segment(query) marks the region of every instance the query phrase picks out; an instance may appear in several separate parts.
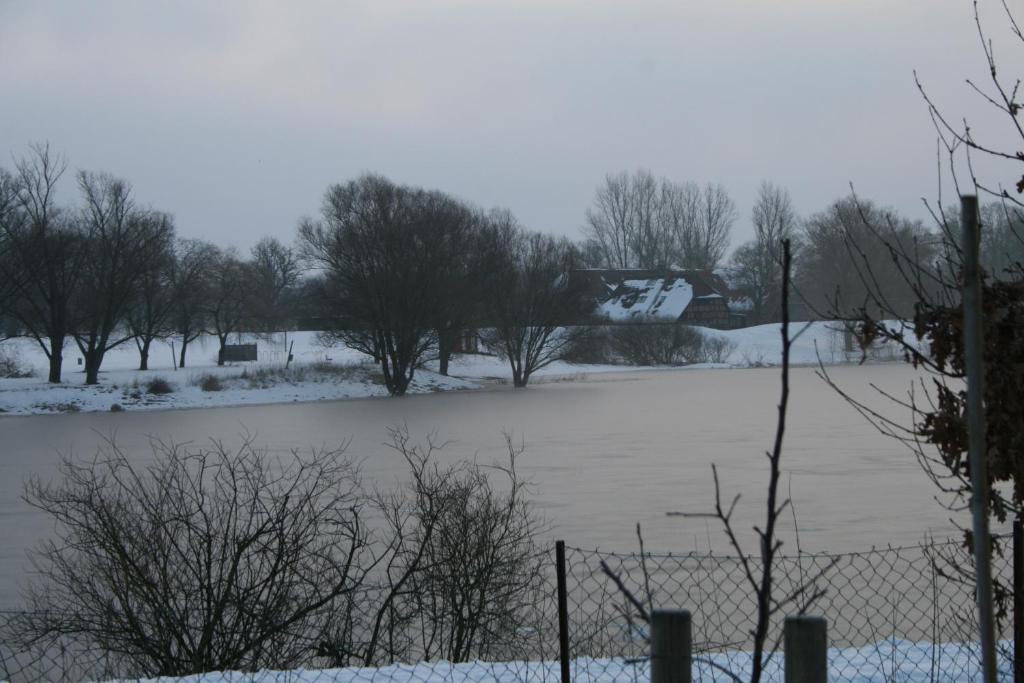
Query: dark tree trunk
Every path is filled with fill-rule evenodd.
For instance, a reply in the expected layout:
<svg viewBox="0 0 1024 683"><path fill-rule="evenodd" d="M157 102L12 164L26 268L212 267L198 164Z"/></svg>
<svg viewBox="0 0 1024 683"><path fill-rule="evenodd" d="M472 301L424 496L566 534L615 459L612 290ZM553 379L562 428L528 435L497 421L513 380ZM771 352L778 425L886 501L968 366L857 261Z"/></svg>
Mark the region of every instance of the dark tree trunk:
<svg viewBox="0 0 1024 683"><path fill-rule="evenodd" d="M86 374L85 385L94 385L98 384L98 375L99 369L102 359L102 354L99 349L89 349L84 353L85 359L85 372Z"/></svg>
<svg viewBox="0 0 1024 683"><path fill-rule="evenodd" d="M439 373L443 376L448 376L449 372L449 365L453 346L451 334L439 332L438 337L439 367Z"/></svg>
<svg viewBox="0 0 1024 683"><path fill-rule="evenodd" d="M63 358L61 349L53 350L52 349L49 360L49 367L48 382L53 383L60 383L61 381L62 364ZM51 344L51 349L55 348Z"/></svg>
<svg viewBox="0 0 1024 683"><path fill-rule="evenodd" d="M218 338L220 344L218 352L217 363L218 366L223 366L225 363L225 350L228 334L224 334L222 335L218 334Z"/></svg>
<svg viewBox="0 0 1024 683"><path fill-rule="evenodd" d="M513 386L516 388L522 388L526 386L528 380L528 376L525 371L521 362L510 358L513 377Z"/></svg>
<svg viewBox="0 0 1024 683"><path fill-rule="evenodd" d="M146 338L140 346L139 348L140 356L140 361L139 370L144 371L148 370L148 361L151 342L151 338Z"/></svg>
<svg viewBox="0 0 1024 683"><path fill-rule="evenodd" d="M411 382L415 368L410 368L404 363L400 362L400 359L390 358L385 355L381 362L382 371L384 376L385 384L389 392L393 396L401 396L405 394Z"/></svg>
<svg viewBox="0 0 1024 683"><path fill-rule="evenodd" d="M181 351L180 349L178 368L185 368L186 355L186 351L188 343L187 336L183 335L182 342Z"/></svg>

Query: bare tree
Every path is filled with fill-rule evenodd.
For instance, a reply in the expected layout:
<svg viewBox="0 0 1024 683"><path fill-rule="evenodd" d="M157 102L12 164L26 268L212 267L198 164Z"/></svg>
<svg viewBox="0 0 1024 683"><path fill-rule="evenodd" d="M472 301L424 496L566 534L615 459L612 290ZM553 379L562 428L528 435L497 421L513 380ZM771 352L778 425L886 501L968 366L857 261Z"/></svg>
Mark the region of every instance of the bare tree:
<svg viewBox="0 0 1024 683"><path fill-rule="evenodd" d="M522 230L509 213L493 215L490 235L492 254L492 279L484 290L493 325L486 335L490 345L510 362L514 387L525 387L534 372L556 360L572 346L576 329L565 326L579 319L583 310L582 293L568 276L576 261L575 249L567 240Z"/></svg>
<svg viewBox="0 0 1024 683"><path fill-rule="evenodd" d="M984 227L981 237L980 253L982 266L991 278L1001 280L1017 279L1024 270L1024 208L1015 207L1009 202L992 201L981 206L980 222ZM956 219L947 219L947 224L956 224ZM956 216L955 212L947 215Z"/></svg>
<svg viewBox="0 0 1024 683"><path fill-rule="evenodd" d="M33 557L38 573L27 594L29 610L18 625L19 645L42 648L60 638L77 639L128 661L131 676L175 676L219 670L255 670L262 667L290 668L310 657L325 624L364 579L368 534L362 518L358 471L340 451L293 452L278 459L247 441L235 450L216 442L200 448L153 442L154 462L142 469L113 444L89 462L62 461L60 483L28 482L25 500L57 522L57 539L44 542Z"/></svg>
<svg viewBox="0 0 1024 683"><path fill-rule="evenodd" d="M230 335L241 331L249 318L251 289L253 281L251 264L241 260L233 249L217 250L209 271L207 283L206 317L209 322L210 330L217 336L219 344L217 359L217 366L224 366L227 341Z"/></svg>
<svg viewBox="0 0 1024 683"><path fill-rule="evenodd" d="M781 288L781 245L784 240L790 240L794 254L798 251L795 239L798 226L798 220L788 192L783 188L763 180L760 186L751 217L755 232L754 239L741 245L732 256L732 270L737 286L750 295L753 304L752 317L755 322L767 322L778 319L778 294Z"/></svg>
<svg viewBox="0 0 1024 683"><path fill-rule="evenodd" d="M724 259L730 240L731 227L736 217L736 206L723 185L707 183L701 190L696 216L696 222L679 236L677 246L681 267L688 269L713 270Z"/></svg>
<svg viewBox="0 0 1024 683"><path fill-rule="evenodd" d="M174 227L169 215L152 214L151 219L162 222L163 226L154 230L153 241L150 247L153 251L150 267L146 268L138 278L133 297L129 305L127 316L127 324L138 349L140 357L139 370L148 370L149 356L152 343L157 339L165 338L173 333L173 316L175 305L172 288L172 279L175 265L174 243Z"/></svg>
<svg viewBox="0 0 1024 683"><path fill-rule="evenodd" d="M648 171L640 170L631 175L624 173L606 176L604 183L596 192L593 206L587 212L587 224L584 231L592 261L599 253L601 266L609 268L665 268L673 265L693 269L714 269L722 259L728 246L731 226L735 218L735 206L723 186L709 184L702 188L692 182L675 183L665 178L658 180Z"/></svg>
<svg viewBox="0 0 1024 683"><path fill-rule="evenodd" d="M266 332L277 331L282 327L287 316L291 296L301 274L300 262L293 250L275 238L262 238L252 249L250 258L251 286L249 293L250 303L250 318L253 324Z"/></svg>
<svg viewBox="0 0 1024 683"><path fill-rule="evenodd" d="M19 224L24 218L18 207L18 191L16 178L4 168L0 167L0 272L3 276L0 280L0 316L5 316L8 309L14 302L19 283L26 275L20 271L8 234L10 233L19 234L22 228Z"/></svg>
<svg viewBox="0 0 1024 683"><path fill-rule="evenodd" d="M350 345L371 355L379 362L387 389L393 395L405 394L417 366L435 344L439 318L451 283L445 270L451 267L452 249L462 248L451 230L451 216L462 213L456 201L442 194L397 185L380 176L366 175L348 183L330 187L325 195L322 222L305 221L298 232L305 256L326 273L324 284L331 291L326 300L337 306L332 317L341 327L334 332Z"/></svg>
<svg viewBox="0 0 1024 683"><path fill-rule="evenodd" d="M601 254L601 265L610 268L646 268L667 267L675 256L675 244L666 212L666 207L677 187L665 179L658 180L649 171L639 170L631 175L624 172L614 175L607 175L603 184L596 192L593 206L587 212L587 225L585 233L595 252Z"/></svg>
<svg viewBox="0 0 1024 683"><path fill-rule="evenodd" d="M587 226L584 230L586 236L600 251L603 257L602 267L623 269L637 267L634 249L636 231L634 223L634 202L632 190L632 179L627 173L623 172L615 175L609 174L605 177L604 184L597 189L593 207L586 211Z"/></svg>
<svg viewBox="0 0 1024 683"><path fill-rule="evenodd" d="M363 613L335 621L332 635L321 643L320 654L329 658L332 666L378 665L395 661L446 659L455 662L518 655L523 637L521 630L535 605L536 593L543 584L541 571L546 558L537 541L546 528L529 499L529 484L516 470L522 451L506 434L507 461L486 467L475 461L440 465L435 454L444 447L429 436L424 444L414 443L405 427L390 430L390 444L407 462L411 476L406 487L374 493L373 504L387 528L376 552L381 582L375 591L362 600Z"/></svg>
<svg viewBox="0 0 1024 683"><path fill-rule="evenodd" d="M66 167L65 159L52 153L48 145L33 145L29 156L16 161L14 175L8 176L7 207L4 220L0 224L4 254L0 262L0 277L9 288L7 314L14 318L26 334L37 342L49 361L48 380L54 384L61 381L64 346L74 327L72 300L77 291L87 254L82 227L72 214L56 204L56 186Z"/></svg>
<svg viewBox="0 0 1024 683"><path fill-rule="evenodd" d="M1019 229L1024 189L1023 159L1015 146L997 147L983 140L965 118L954 121L941 112L918 79L918 85L938 135L940 181L937 200L928 205L941 240L935 264L921 265L912 249L887 237L885 221L879 225L866 210L861 217L883 244L891 263L897 264L911 295L912 317L865 267L861 285L867 302L849 316L864 346L880 340L899 347L921 375L906 395L879 394L912 416L906 421L897 420L876 407L849 395L831 379L823 366L819 373L880 431L906 444L943 496L942 501L954 515L970 508L974 499L972 473L967 452L968 437L962 296L965 273L959 226L960 211L942 210L943 171L947 171L957 193L992 198L999 204L981 209L979 217L984 264L997 270L981 273L985 425L986 495L981 498L991 519L1001 522L1024 515L1024 435L1020 417L1024 412L1024 380L1017 370L1024 362L1024 267L1012 254L1024 252ZM989 86L968 79L968 86L997 113L1007 133L1019 143L1024 140L1024 129L1020 124L1019 77L1005 75L997 63L991 38L982 24L975 1L973 21L985 59ZM1020 175L1007 182L1005 176L978 178L974 159L979 155L1010 162L999 167ZM1006 618L1012 588L996 580L993 587L996 619ZM1004 26L1017 47L1024 45L1024 35L1009 3L1003 2ZM954 561L940 568L955 578L974 587L974 566ZM982 552L998 552L1005 541L994 535ZM977 550L972 530L964 528L965 546Z"/></svg>
<svg viewBox="0 0 1024 683"><path fill-rule="evenodd" d="M662 180L662 205L660 211L670 245L669 265L680 267L695 260L692 255L688 257L684 250L692 250L697 241L696 235L700 221L702 194L700 186L694 182L674 183Z"/></svg>
<svg viewBox="0 0 1024 683"><path fill-rule="evenodd" d="M1024 139L1024 126L1018 118L1021 110L1019 77L1011 74L1008 78L998 63L993 40L986 32L978 12L978 1L973 0L973 21L985 59L988 85L969 78L967 84L1005 124L1005 133L1017 141L1004 147L982 139L966 118L951 118L944 114L931 98L915 71L915 81L924 100L938 136L940 152L945 154L951 179L957 194L963 194L967 189L980 195L994 198L1019 210L1024 208L1020 195L1024 193L1024 172L1019 178L997 179L993 182L979 178L975 172L973 158L978 155L1009 163L1002 168L1017 168L1022 159L1017 150ZM1019 48L1024 42L1024 32L1010 4L1000 1L1004 16L1004 26L1015 46ZM957 158L963 159L969 177L964 179L957 169ZM942 206L942 186L940 182L938 206ZM1021 173L1017 170L1010 173Z"/></svg>
<svg viewBox="0 0 1024 683"><path fill-rule="evenodd" d="M825 211L811 216L805 223L798 273L800 294L821 316L856 320L864 309L876 316L884 306L898 319L907 319L912 315L918 290L930 286L930 272L940 251L941 239L928 231L922 223L903 219L893 211L879 208L870 202L852 195L835 202Z"/></svg>
<svg viewBox="0 0 1024 683"><path fill-rule="evenodd" d="M181 345L178 362L178 367L185 367L187 346L206 331L208 322L207 309L213 274L217 261L219 252L215 246L205 241L192 239L193 240L178 240L175 244L175 254L170 275L171 295L173 306L171 317L173 331L180 337Z"/></svg>
<svg viewBox="0 0 1024 683"><path fill-rule="evenodd" d="M133 335L125 320L130 305L139 285L149 271L158 267L170 227L165 215L142 210L135 205L128 182L103 174L80 172L78 178L84 201L82 221L88 237L85 247L89 253L83 264L82 278L74 300L77 311L77 323L74 329L74 338L85 360L85 384L96 384L103 359L108 351L131 339Z"/></svg>
<svg viewBox="0 0 1024 683"><path fill-rule="evenodd" d="M439 203L439 227L437 239L441 242L440 246L437 300L435 304L435 325L439 370L441 375L448 375L450 361L457 337L473 324L479 324L487 314L481 307L480 289L487 276L482 231L483 217L458 201Z"/></svg>

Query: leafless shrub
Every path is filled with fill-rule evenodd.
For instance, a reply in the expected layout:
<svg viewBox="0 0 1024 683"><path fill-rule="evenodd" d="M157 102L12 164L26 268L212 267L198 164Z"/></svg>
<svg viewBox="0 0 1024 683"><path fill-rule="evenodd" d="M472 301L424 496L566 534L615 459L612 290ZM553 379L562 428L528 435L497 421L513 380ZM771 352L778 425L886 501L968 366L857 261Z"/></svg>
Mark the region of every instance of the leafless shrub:
<svg viewBox="0 0 1024 683"><path fill-rule="evenodd" d="M4 349L0 349L0 378L14 379L21 378L28 378L33 376L34 372L32 368L23 364L16 352Z"/></svg>
<svg viewBox="0 0 1024 683"><path fill-rule="evenodd" d="M201 390L205 392L222 391L225 387L220 377L211 373L204 373L193 379L191 383L195 386L199 386Z"/></svg>
<svg viewBox="0 0 1024 683"><path fill-rule="evenodd" d="M75 413L80 412L81 408L78 404L72 401L66 402L57 402L53 403L43 402L38 402L32 405L33 410L41 412Z"/></svg>
<svg viewBox="0 0 1024 683"><path fill-rule="evenodd" d="M527 497L527 483L517 474L516 461L522 450L507 440L508 464L484 467L475 462L463 464L445 473L444 483L433 500L421 495L416 498L417 518L437 512L429 538L422 524L414 537L424 548L425 567L415 577L414 601L424 626L424 654L428 659L443 658L452 661L465 661L475 657L485 659L501 653L511 653L523 613L541 576L542 557L535 539L542 526ZM503 488L497 486L491 476L492 472L505 481Z"/></svg>
<svg viewBox="0 0 1024 683"><path fill-rule="evenodd" d="M610 329L610 345L614 353L629 363L637 365L676 365L703 361L704 336L697 330L691 327L673 323L644 322L635 324L616 325Z"/></svg>
<svg viewBox="0 0 1024 683"><path fill-rule="evenodd" d="M704 335L702 350L703 362L712 363L726 363L737 347L737 343L727 338L710 335Z"/></svg>
<svg viewBox="0 0 1024 683"><path fill-rule="evenodd" d="M407 461L412 477L406 488L374 494L374 506L387 524L384 547L378 554L383 582L375 593L358 606L365 614L335 621L332 638L321 643L321 651L335 667L353 664L373 665L397 660L442 659L454 662L512 656L521 650L522 629L535 603L542 580L541 570L544 559L536 540L545 527L528 496L528 484L515 469L522 450L506 438L508 462L486 467L474 461L442 466L436 462L435 453L444 446L429 438L422 445L413 442L405 428L392 429L390 446Z"/></svg>
<svg viewBox="0 0 1024 683"><path fill-rule="evenodd" d="M328 362L318 362L310 364L297 364L286 367L282 366L257 366L244 368L239 377L248 382L250 388L266 388L280 382L297 383L309 381L316 382L350 380L362 375L368 375L361 364L336 364Z"/></svg>
<svg viewBox="0 0 1024 683"><path fill-rule="evenodd" d="M235 450L215 441L199 449L153 441L154 462L145 469L136 465L112 442L90 462L62 461L59 484L33 479L26 485L25 500L57 521L57 539L42 543L33 558L39 576L27 591L28 610L18 633L19 646L44 646L54 639L73 638L125 659L133 675L179 675L216 670L250 670L269 665L284 667L298 663L310 650L309 636L362 580L369 535L362 522L358 470L340 449L293 453L278 459L246 440Z"/></svg>
<svg viewBox="0 0 1024 683"><path fill-rule="evenodd" d="M3 632L4 643L18 652L92 651L115 663L116 677L179 675L216 670L288 669L298 665L376 665L423 659L509 658L522 651L544 587L542 569L546 556L536 542L545 526L529 500L529 485L516 471L521 449L506 438L508 461L490 467L469 461L442 466L434 455L444 444L414 444L405 428L391 431L391 445L409 464L410 481L400 488L369 491L361 487L357 468L341 449L285 454L279 458L247 439L235 450L215 441L200 449L153 441L153 464L137 466L112 441L89 462L62 461L58 484L33 479L26 485L25 500L57 521L57 536L34 552L37 573L13 633Z"/></svg>
<svg viewBox="0 0 1024 683"><path fill-rule="evenodd" d="M174 389L173 385L165 378L157 376L148 380L146 384L146 393L157 395L164 395L173 393Z"/></svg>

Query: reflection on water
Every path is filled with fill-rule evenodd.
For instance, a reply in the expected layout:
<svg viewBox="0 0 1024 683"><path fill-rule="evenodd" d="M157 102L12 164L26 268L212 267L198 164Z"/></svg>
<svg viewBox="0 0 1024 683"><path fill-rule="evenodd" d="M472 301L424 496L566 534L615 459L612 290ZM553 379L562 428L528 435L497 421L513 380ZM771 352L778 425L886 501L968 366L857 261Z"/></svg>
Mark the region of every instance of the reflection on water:
<svg viewBox="0 0 1024 683"><path fill-rule="evenodd" d="M441 454L442 459L476 457L485 463L505 456L504 431L526 446L521 468L536 482L536 500L554 526L554 534L575 546L629 551L635 548L635 523L642 523L647 548L658 551L727 550L714 520L668 518L665 511L708 511L714 499L710 463L717 463L727 498L741 492L738 527L749 528L763 511L762 487L767 478L765 453L773 437L779 388L777 369L689 370L592 376L584 381L548 383L520 391L503 386L483 391L303 404L111 414L101 413L0 419L0 606L17 605L17 586L27 572L26 548L51 531L50 523L20 500L21 483L29 476L52 477L61 451L90 456L107 434L142 461L149 456L148 437L199 442L212 436L230 442L247 430L275 451L349 443L349 452L363 459L364 477L387 485L403 477L402 457L384 446L389 425L406 424L414 438L436 432L437 440L450 442ZM858 550L880 545L917 543L929 531L941 538L953 532L947 515L933 499L935 492L906 448L879 434L806 368L793 369L791 407L783 465L801 523L801 544L805 550ZM833 377L856 396L871 397L871 382L900 396L915 372L903 364L832 368ZM878 405L896 417L905 418L877 399Z"/></svg>

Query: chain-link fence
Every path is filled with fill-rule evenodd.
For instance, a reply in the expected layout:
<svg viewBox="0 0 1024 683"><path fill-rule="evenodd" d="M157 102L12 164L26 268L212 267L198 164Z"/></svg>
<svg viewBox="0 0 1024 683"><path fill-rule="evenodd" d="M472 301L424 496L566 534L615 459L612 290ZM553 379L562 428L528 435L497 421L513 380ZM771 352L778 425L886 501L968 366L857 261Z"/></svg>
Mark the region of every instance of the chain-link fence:
<svg viewBox="0 0 1024 683"><path fill-rule="evenodd" d="M975 614L970 578L971 559L959 540L844 554L804 554L776 559L775 598L787 602L771 620L767 649L780 649L783 616L803 611L824 616L828 623L830 679L884 683L908 681L970 681L979 679ZM749 568L756 576L762 569L755 559L745 568L740 558L705 554L614 553L565 548L564 574L569 671L573 683L649 680L647 628L633 600L642 608L681 607L692 612L696 680L741 680L750 668L757 605L746 575ZM391 648L370 667L327 656L314 645L303 669L271 672L194 675L182 680L206 683L225 681L345 683L350 682L561 683L557 552L550 550L528 600L490 606L490 623L475 626L494 630L488 645L468 653L469 663L442 662L427 640L438 636L421 615L407 612L384 623ZM141 680L147 674L139 665L95 646L57 637L37 646L17 644L18 623L32 615L9 610L0 616L0 678L13 681ZM1012 678L1013 565L1009 539L1005 539L992 567L998 582L1009 590L1002 604L1000 666L1008 681ZM366 608L374 599L367 593L352 599L346 621L353 644L364 636ZM782 651L769 660L765 680L782 681Z"/></svg>
<svg viewBox="0 0 1024 683"><path fill-rule="evenodd" d="M883 681L905 680L956 681L976 680L980 673L974 641L977 637L976 613L970 577L971 557L960 540L906 547L890 547L846 554L804 554L776 559L774 596L784 604L771 621L767 641L768 650L780 649L784 616L804 612L825 616L828 626L830 671L834 680ZM679 607L692 611L694 651L699 655L694 677L730 680L723 668L742 678L750 668L757 612L755 596L741 558L703 554L620 554L569 548L565 552L569 591L570 651L572 658L586 655L615 660L644 660L647 652L647 628L627 593L644 607ZM1009 675L1012 669L1013 564L1008 546L993 561L994 578L1006 589L1001 622L1000 667ZM769 678L782 679L782 652L766 667ZM751 558L749 569L759 578L762 566ZM609 573L619 577L622 587L609 578Z"/></svg>

